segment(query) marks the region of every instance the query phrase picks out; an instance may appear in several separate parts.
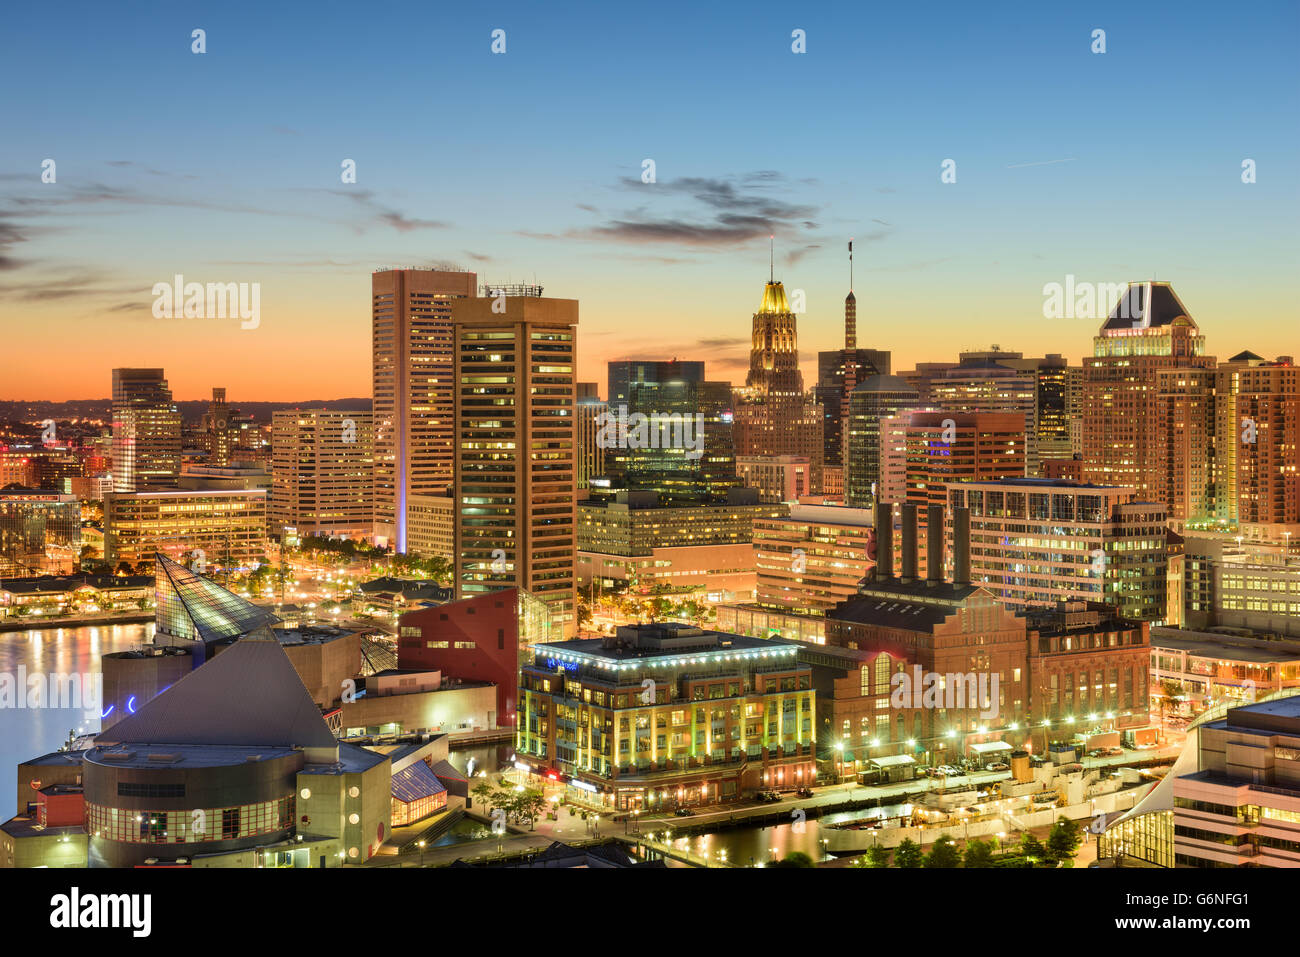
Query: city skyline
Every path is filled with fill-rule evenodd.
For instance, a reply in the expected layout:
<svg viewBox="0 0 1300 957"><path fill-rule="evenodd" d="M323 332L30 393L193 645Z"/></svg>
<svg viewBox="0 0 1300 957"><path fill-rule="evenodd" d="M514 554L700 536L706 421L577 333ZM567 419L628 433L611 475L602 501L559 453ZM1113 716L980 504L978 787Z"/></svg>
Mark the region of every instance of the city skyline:
<svg viewBox="0 0 1300 957"><path fill-rule="evenodd" d="M895 368L993 344L1030 354L1085 358L1101 317L1045 319L1046 284L1173 281L1207 337L1210 354L1291 354L1293 310L1281 279L1296 256L1295 129L1275 118L1293 114L1297 98L1283 51L1297 11L1265 4L1250 26L1184 7L1178 18L1104 5L1076 14L1019 7L971 18L890 11L877 19L761 6L739 22L725 10L559 24L517 5L483 16L409 11L410 35L441 35L436 69L422 70L416 41L392 41L379 23L326 21L304 30L290 11L117 12L75 7L86 29L54 38L37 12L14 11L5 60L9 76L36 75L54 53L67 66L42 82L42 96L12 104L15 131L0 148L0 298L13 354L37 354L60 342L58 371L26 363L0 377L0 400L93 398L108 367L165 366L178 401L206 397L217 368L232 398L284 401L368 395L368 274L380 266L459 264L489 283L537 281L551 295L583 302L578 379L599 382L606 362L620 358L704 358L711 378L738 381L746 367L748 320L760 302L771 241L785 289L805 292L799 355L806 383L815 382L816 352L841 347L848 239L854 239L860 346L893 351ZM259 284L260 322L153 318L153 286L185 281ZM438 121L412 124L412 110L429 108L425 90L437 91ZM725 112L691 93L700 80L729 101ZM190 123L199 135L158 137L159 124ZM1181 64L1188 45L1207 49L1191 78ZM191 53L191 30L205 29L205 53ZM169 70L170 84L149 83L152 63ZM857 59L849 35L876 38ZM1092 52L1094 29L1106 29L1106 53ZM492 53L493 29L506 30L504 54ZM609 76L597 89L581 81L592 69ZM1242 182L1244 160L1257 164L1256 182ZM955 160L956 182L940 181L947 159ZM793 53L793 31L804 31L806 53ZM55 182L42 182L44 160L55 160ZM121 98L134 104L125 115L104 105ZM355 161L355 182L342 182L346 160ZM861 67L840 76L846 57Z"/></svg>
<svg viewBox="0 0 1300 957"><path fill-rule="evenodd" d="M1243 10L1201 4L802 5L428 5L73 3L6 11L0 45L6 137L0 138L0 795L0 870L29 870L12 924L88 927L179 934L187 875L251 870L287 889L328 870L401 876L417 869L922 869L943 896L943 871L991 868L1053 900L1052 870L1072 870L1097 893L1059 919L1019 922L1032 940L1066 928L1242 930L1286 917L1284 871L1300 868L1300 344L1291 288L1300 252L1300 5L1269 0ZM142 893L80 893L85 883L115 888L105 869L130 869ZM311 941L318 909L304 904L276 925ZM402 939L397 911L363 934L388 947ZM1006 920L962 928L963 937L1007 939Z"/></svg>

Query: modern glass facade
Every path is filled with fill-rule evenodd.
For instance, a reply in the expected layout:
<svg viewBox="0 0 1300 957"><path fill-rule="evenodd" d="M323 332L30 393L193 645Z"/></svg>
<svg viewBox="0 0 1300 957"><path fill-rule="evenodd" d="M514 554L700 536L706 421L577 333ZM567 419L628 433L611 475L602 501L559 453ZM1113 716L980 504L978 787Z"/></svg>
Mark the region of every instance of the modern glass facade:
<svg viewBox="0 0 1300 957"><path fill-rule="evenodd" d="M156 630L175 638L208 642L243 635L261 626L277 623L281 620L270 612L251 603L187 568L161 555L157 555L155 564L156 582Z"/></svg>
<svg viewBox="0 0 1300 957"><path fill-rule="evenodd" d="M80 506L75 496L49 492L11 492L0 492L0 578L14 578L70 572L80 550Z"/></svg>

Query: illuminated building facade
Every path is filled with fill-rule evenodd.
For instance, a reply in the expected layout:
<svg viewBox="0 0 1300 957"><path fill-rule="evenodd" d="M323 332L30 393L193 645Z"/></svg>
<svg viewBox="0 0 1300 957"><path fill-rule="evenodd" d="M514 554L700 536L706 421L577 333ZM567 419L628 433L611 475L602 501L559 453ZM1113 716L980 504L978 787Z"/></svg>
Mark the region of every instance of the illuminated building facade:
<svg viewBox="0 0 1300 957"><path fill-rule="evenodd" d="M453 419L454 411L452 302L477 294L477 277L475 273L426 269L386 269L372 274L372 325L373 417L375 441L374 486L374 532L376 541L406 553L409 497L414 494L446 494L453 481Z"/></svg>
<svg viewBox="0 0 1300 957"><path fill-rule="evenodd" d="M181 464L182 430L181 416L161 368L119 368L112 371L112 459L114 490L118 492L132 492L175 487Z"/></svg>
<svg viewBox="0 0 1300 957"><path fill-rule="evenodd" d="M575 420L575 375L578 302L526 294L458 300L453 308L456 443L454 461L456 596L466 598L505 588L522 588L551 605L556 639L575 633L575 478L577 443Z"/></svg>
<svg viewBox="0 0 1300 957"><path fill-rule="evenodd" d="M331 538L369 539L373 527L374 513L373 487L374 443L372 416L369 412L338 411L321 408L273 412L272 419L272 487L268 506L270 531L278 537L287 526L301 534Z"/></svg>
<svg viewBox="0 0 1300 957"><path fill-rule="evenodd" d="M1139 500L1166 503L1172 519L1198 518L1212 500L1209 461L1213 449L1207 438L1212 426L1212 401L1208 391L1215 360L1204 354L1204 338L1169 283L1143 282L1128 285L1094 340L1094 356L1084 359L1083 424L1083 478L1091 483L1135 488Z"/></svg>
<svg viewBox="0 0 1300 957"><path fill-rule="evenodd" d="M653 810L737 800L759 789L792 789L815 782L815 703L810 669L797 661L798 645L703 630L673 623L622 626L611 638L568 641L536 647L534 661L521 669L521 702L516 747L517 758L539 774L553 773L595 789L593 797L622 810Z"/></svg>
<svg viewBox="0 0 1300 957"><path fill-rule="evenodd" d="M266 557L267 492L261 489L235 490L114 493L106 496L104 505L105 557L110 563L152 561L154 552L161 552L175 559L224 568L247 568Z"/></svg>

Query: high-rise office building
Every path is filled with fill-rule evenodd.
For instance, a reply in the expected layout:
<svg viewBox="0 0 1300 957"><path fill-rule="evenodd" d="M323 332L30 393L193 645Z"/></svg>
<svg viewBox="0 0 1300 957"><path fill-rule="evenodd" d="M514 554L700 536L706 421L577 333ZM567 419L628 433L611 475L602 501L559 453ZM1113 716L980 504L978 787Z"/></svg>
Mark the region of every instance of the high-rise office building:
<svg viewBox="0 0 1300 957"><path fill-rule="evenodd" d="M601 445L607 486L594 491L590 497L603 497L624 489L656 491L665 503L686 504L727 501L728 491L742 484L737 475L733 430L731 383L684 377L674 378L632 379L624 387L625 400L609 404L597 430L597 445ZM638 429L643 417L644 429Z"/></svg>
<svg viewBox="0 0 1300 957"><path fill-rule="evenodd" d="M112 371L113 488L120 493L175 487L181 464L181 415L164 376L164 370L159 368L119 368Z"/></svg>
<svg viewBox="0 0 1300 957"><path fill-rule="evenodd" d="M1039 470L1037 453L1038 379L1034 371L1024 373L1013 367L983 356L963 356L958 365L944 372L931 381L931 401L942 411L957 413L986 412L1011 412L1021 415L1024 421L1026 474L1037 475Z"/></svg>
<svg viewBox="0 0 1300 957"><path fill-rule="evenodd" d="M1166 507L1155 503L1136 503L1134 489L1087 485L1063 480L1009 478L996 481L969 482L948 486L948 503L953 508L969 508L971 579L1014 608L1051 607L1062 601L1104 602L1126 619L1158 622L1166 619L1167 553Z"/></svg>
<svg viewBox="0 0 1300 957"><path fill-rule="evenodd" d="M375 272L372 277L372 301L373 417L375 433L374 499L375 503L374 534L376 542L394 547L399 552L407 551L408 510L411 495L447 494L453 479L453 336L450 310L454 301L477 296L476 273L425 269L392 269Z"/></svg>
<svg viewBox="0 0 1300 957"><path fill-rule="evenodd" d="M1082 368L1071 369L1065 357L1059 354L1051 354L1041 357L1025 357L1021 352L1009 352L995 346L989 350L961 352L960 362L990 362L1013 369L1030 382L1035 393L1035 411L1033 425L1034 446L1030 459L1030 474L1042 474L1045 462L1072 458L1075 451L1071 445L1071 418L1078 415ZM1076 390L1073 411L1071 407L1071 388Z"/></svg>
<svg viewBox="0 0 1300 957"><path fill-rule="evenodd" d="M789 516L755 518L754 544L757 575L755 604L803 614L823 614L854 595L873 564L868 555L874 550L873 514L870 509L821 504L793 504Z"/></svg>
<svg viewBox="0 0 1300 957"><path fill-rule="evenodd" d="M591 479L604 475L605 467L605 450L601 445L599 438L601 416L608 411L608 404L599 398L596 383L581 383L577 384L576 404L577 456L576 488L580 498L587 497Z"/></svg>
<svg viewBox="0 0 1300 957"><path fill-rule="evenodd" d="M897 376L882 374L868 377L855 388L849 399L849 421L847 437L848 452L844 476L844 503L854 507L870 507L880 492L882 472L881 422L918 406L919 394L907 382Z"/></svg>
<svg viewBox="0 0 1300 957"><path fill-rule="evenodd" d="M706 364L702 361L633 359L614 360L608 363L608 404L612 407L629 403L632 385L640 383L667 384L678 382L695 383L704 381Z"/></svg>
<svg viewBox="0 0 1300 957"><path fill-rule="evenodd" d="M30 577L48 574L70 574L78 562L81 545L81 515L80 506L75 496L46 490L10 489L0 491L0 579Z"/></svg>
<svg viewBox="0 0 1300 957"><path fill-rule="evenodd" d="M1270 362L1250 352L1244 352L1219 365L1215 375L1215 517L1222 520L1266 524L1291 524L1300 522L1300 369L1289 355Z"/></svg>
<svg viewBox="0 0 1300 957"><path fill-rule="evenodd" d="M1162 391L1158 373L1165 371L1214 369L1215 359L1204 354L1204 337L1169 284L1151 281L1130 283L1094 339L1094 355L1084 360L1083 473L1086 482L1135 488L1139 500L1166 503L1173 519L1197 518L1184 511L1205 497L1188 493L1188 484L1207 472L1205 461L1211 450L1183 430L1198 430L1205 397L1179 396L1179 377L1167 378Z"/></svg>
<svg viewBox="0 0 1300 957"><path fill-rule="evenodd" d="M286 527L296 528L298 534L337 538L368 539L372 534L374 510L372 485L374 450L372 415L366 412L317 409L276 411L272 417L272 487L268 508L271 535L280 536Z"/></svg>
<svg viewBox="0 0 1300 957"><path fill-rule="evenodd" d="M826 465L844 466L843 450L849 425L849 417L852 391L867 378L879 375L886 376L890 374L891 354L887 351L864 349L844 349L818 352L818 382L813 392L820 406L824 425L824 456Z"/></svg>
<svg viewBox="0 0 1300 957"><path fill-rule="evenodd" d="M809 457L812 469L814 491L820 491L824 451L824 430L821 411L811 396L804 393L797 342L797 321L782 284L772 279L766 285L759 310L753 315L750 366L742 394L744 400L735 409L735 445L738 454L767 456L792 455Z"/></svg>
<svg viewBox="0 0 1300 957"><path fill-rule="evenodd" d="M214 566L226 569L247 568L266 558L267 492L262 489L225 489L208 491L178 490L108 494L104 503L104 553L110 564L152 562L156 551L184 564L206 568Z"/></svg>
<svg viewBox="0 0 1300 957"><path fill-rule="evenodd" d="M1018 478L1025 476L1025 420L1023 414L986 412L954 413L939 411L911 413L905 433L906 501L918 509L918 530L917 553L923 561L928 561L928 506L944 506L948 499L948 491L953 483ZM897 554L910 551L905 543Z"/></svg>
<svg viewBox="0 0 1300 957"><path fill-rule="evenodd" d="M499 298L463 298L453 305L456 445L454 463L456 597L462 598L510 587L524 588L550 606L556 637L571 637L575 631L575 477L576 465L575 390L577 301L507 294Z"/></svg>

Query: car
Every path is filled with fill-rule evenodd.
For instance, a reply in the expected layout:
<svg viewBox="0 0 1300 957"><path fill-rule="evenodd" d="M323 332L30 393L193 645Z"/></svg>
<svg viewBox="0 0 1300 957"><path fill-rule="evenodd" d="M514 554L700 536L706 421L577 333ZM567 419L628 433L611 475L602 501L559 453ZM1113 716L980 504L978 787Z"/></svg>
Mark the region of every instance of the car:
<svg viewBox="0 0 1300 957"><path fill-rule="evenodd" d="M810 787L800 787L795 793L800 797L809 797L813 796L813 791Z"/></svg>
<svg viewBox="0 0 1300 957"><path fill-rule="evenodd" d="M678 817L694 816L695 812L688 808L683 807L678 809L673 813Z"/></svg>
<svg viewBox="0 0 1300 957"><path fill-rule="evenodd" d="M998 772L1010 771L1010 767L1007 763L997 762L999 763L994 763L988 766L988 770Z"/></svg>

